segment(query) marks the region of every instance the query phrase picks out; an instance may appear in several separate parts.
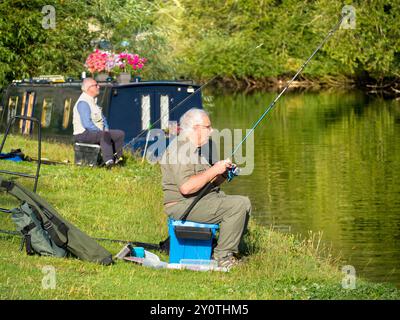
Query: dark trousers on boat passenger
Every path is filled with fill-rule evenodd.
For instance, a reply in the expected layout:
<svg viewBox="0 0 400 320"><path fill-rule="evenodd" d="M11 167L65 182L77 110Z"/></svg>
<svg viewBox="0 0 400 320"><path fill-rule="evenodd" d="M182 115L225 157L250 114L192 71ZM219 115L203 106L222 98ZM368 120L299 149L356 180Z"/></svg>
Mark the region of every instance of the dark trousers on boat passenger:
<svg viewBox="0 0 400 320"><path fill-rule="evenodd" d="M114 147L116 154L116 160L122 156L122 151L124 142L125 134L122 130L113 130L115 129L107 131L89 131L87 130L80 134L74 136L75 142L87 143L92 144L99 144L101 149L104 162L114 159Z"/></svg>

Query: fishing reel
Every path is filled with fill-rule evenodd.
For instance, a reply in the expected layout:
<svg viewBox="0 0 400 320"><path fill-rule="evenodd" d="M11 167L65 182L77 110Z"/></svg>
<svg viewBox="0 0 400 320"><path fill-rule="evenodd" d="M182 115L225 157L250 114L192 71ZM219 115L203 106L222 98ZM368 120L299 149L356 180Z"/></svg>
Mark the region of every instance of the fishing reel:
<svg viewBox="0 0 400 320"><path fill-rule="evenodd" d="M231 182L234 177L239 175L240 171L239 167L238 167L235 165L232 166L232 167L228 169L227 174L227 181L230 182Z"/></svg>

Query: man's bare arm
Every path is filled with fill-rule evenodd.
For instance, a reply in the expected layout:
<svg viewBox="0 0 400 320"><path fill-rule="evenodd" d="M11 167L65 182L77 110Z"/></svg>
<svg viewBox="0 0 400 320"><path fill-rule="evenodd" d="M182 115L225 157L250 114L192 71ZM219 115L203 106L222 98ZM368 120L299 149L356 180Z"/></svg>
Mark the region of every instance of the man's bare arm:
<svg viewBox="0 0 400 320"><path fill-rule="evenodd" d="M227 169L233 165L229 159L225 160L219 161L213 165L213 166L206 170L189 178L189 180L182 184L179 190L183 195L189 195L195 193L204 187L207 183L211 181L217 177L217 185L223 182L218 183L219 176L225 173Z"/></svg>

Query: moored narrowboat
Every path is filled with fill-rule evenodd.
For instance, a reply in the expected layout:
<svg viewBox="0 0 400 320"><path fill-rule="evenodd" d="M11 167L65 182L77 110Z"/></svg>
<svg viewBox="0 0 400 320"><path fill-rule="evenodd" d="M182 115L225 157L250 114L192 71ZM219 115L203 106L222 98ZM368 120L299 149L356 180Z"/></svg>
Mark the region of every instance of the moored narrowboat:
<svg viewBox="0 0 400 320"><path fill-rule="evenodd" d="M143 147L146 140L146 133L149 128L157 128L167 131L172 127L176 127L178 121L182 114L192 107L202 108L202 100L200 87L190 81L138 81L125 84L105 81L100 83L100 94L97 101L107 119L111 129L122 129L125 133L125 142L133 149ZM43 137L62 141L72 142L72 115L74 105L81 93L81 81L64 81L62 77L49 78L26 81L15 81L5 90L0 108L0 129L3 133L7 124L13 116L21 115L35 118L39 120ZM13 132L25 135L35 135L35 124L28 121L19 120L14 125Z"/></svg>

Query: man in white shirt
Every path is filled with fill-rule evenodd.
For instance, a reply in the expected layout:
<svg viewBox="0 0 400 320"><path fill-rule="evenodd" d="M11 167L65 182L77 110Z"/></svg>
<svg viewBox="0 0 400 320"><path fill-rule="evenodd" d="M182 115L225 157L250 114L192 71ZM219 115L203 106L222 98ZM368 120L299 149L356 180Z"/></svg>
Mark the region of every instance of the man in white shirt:
<svg viewBox="0 0 400 320"><path fill-rule="evenodd" d="M110 130L106 119L102 113L101 108L97 105L97 101L96 97L99 95L100 87L94 79L90 78L85 78L82 83L82 92L73 109L73 133L75 142L99 144L101 149L104 162L107 167L110 167L119 162L122 158L122 152L125 134L122 130Z"/></svg>

